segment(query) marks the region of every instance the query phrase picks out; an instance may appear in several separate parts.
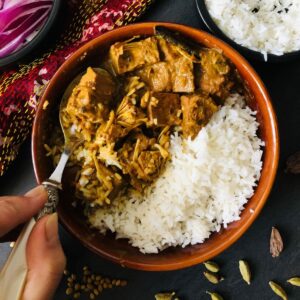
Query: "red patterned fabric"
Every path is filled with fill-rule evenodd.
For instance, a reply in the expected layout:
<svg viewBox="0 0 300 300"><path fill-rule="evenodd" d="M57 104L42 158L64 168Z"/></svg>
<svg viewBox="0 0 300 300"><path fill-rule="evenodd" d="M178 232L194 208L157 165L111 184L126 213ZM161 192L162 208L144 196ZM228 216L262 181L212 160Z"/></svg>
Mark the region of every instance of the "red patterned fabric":
<svg viewBox="0 0 300 300"><path fill-rule="evenodd" d="M47 57L43 58L41 64L37 63L30 71L23 75L24 70L21 66L14 70L5 71L5 73L0 74L0 100L0 176L4 173L10 163L17 155L19 147L25 139L29 136L38 103L39 98L45 86L62 63L76 50L85 43L105 32L133 21L142 14L147 7L154 1L152 0L109 0L104 3L99 11L95 11L90 19L88 19L81 35L79 39L53 52ZM18 77L13 82L7 85L5 82L9 81L12 76ZM70 0L70 4L74 6L75 0ZM97 0L89 0L94 2Z"/></svg>

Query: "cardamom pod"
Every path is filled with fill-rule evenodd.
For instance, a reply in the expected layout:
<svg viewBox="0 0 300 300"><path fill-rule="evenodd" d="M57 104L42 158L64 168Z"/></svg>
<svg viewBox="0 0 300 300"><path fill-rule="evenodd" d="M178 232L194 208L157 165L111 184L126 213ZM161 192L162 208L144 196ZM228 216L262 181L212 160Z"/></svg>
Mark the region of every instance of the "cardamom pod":
<svg viewBox="0 0 300 300"><path fill-rule="evenodd" d="M288 280L286 281L292 285L300 287L300 277L295 277L291 278Z"/></svg>
<svg viewBox="0 0 300 300"><path fill-rule="evenodd" d="M270 281L269 284L274 293L280 297L284 300L288 300L287 294L286 293L282 287L278 284L272 281Z"/></svg>
<svg viewBox="0 0 300 300"><path fill-rule="evenodd" d="M225 279L223 277L219 277L219 276L210 272L205 271L204 273L203 273L207 280L210 282L214 284L218 284L221 281Z"/></svg>
<svg viewBox="0 0 300 300"><path fill-rule="evenodd" d="M243 279L248 285L250 285L251 279L251 272L249 266L249 264L244 260L240 260L239 263L239 269Z"/></svg>
<svg viewBox="0 0 300 300"><path fill-rule="evenodd" d="M300 174L300 151L297 152L289 157L286 164L286 172L294 174Z"/></svg>
<svg viewBox="0 0 300 300"><path fill-rule="evenodd" d="M160 293L155 295L155 299L158 300L172 300L173 298L174 295L175 297L175 292L171 292L173 293Z"/></svg>
<svg viewBox="0 0 300 300"><path fill-rule="evenodd" d="M210 292L206 291L206 293L210 295L211 299L212 300L224 300L222 296L217 293L213 292Z"/></svg>
<svg viewBox="0 0 300 300"><path fill-rule="evenodd" d="M282 251L283 249L283 243L281 235L279 231L274 227L272 227L272 229L270 241L270 252L273 258L274 257L278 257Z"/></svg>
<svg viewBox="0 0 300 300"><path fill-rule="evenodd" d="M217 263L216 263L212 261L206 261L208 262L204 262L204 265L208 271L215 273L218 273L220 269Z"/></svg>

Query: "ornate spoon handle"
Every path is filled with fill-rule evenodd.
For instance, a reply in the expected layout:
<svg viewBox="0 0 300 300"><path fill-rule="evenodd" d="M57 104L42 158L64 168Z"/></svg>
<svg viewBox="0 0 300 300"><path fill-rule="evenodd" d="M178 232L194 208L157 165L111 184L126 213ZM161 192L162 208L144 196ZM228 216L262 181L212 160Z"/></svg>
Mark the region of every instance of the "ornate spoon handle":
<svg viewBox="0 0 300 300"><path fill-rule="evenodd" d="M63 188L62 187L61 180L62 179L62 175L66 165L71 153L71 151L66 148L65 149L62 154L59 162L56 168L49 178L45 181L42 184L47 192L48 196L48 200L36 218L38 220L45 215L54 213L55 212L58 205L59 199L58 190Z"/></svg>
<svg viewBox="0 0 300 300"><path fill-rule="evenodd" d="M70 155L70 151L65 150L62 155L56 168L48 180L44 181L42 184L47 192L48 196L48 200L43 208L39 213L36 218L32 218L24 227L16 242L14 247L5 264L0 274L0 300L17 300L21 299L27 274L26 251L26 245L31 232L37 220L46 215L54 213L56 210L59 200L58 190L61 189L61 180L64 169Z"/></svg>

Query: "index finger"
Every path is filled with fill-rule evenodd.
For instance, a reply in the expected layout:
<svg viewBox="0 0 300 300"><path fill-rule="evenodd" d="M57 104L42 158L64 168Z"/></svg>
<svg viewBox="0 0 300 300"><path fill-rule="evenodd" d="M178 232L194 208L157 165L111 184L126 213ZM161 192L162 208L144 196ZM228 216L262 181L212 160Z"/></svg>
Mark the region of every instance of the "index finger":
<svg viewBox="0 0 300 300"><path fill-rule="evenodd" d="M38 213L43 206L47 200L47 194L45 190L42 186L39 186L29 192L24 196L6 196L0 197L0 236L4 235L18 225L25 222Z"/></svg>

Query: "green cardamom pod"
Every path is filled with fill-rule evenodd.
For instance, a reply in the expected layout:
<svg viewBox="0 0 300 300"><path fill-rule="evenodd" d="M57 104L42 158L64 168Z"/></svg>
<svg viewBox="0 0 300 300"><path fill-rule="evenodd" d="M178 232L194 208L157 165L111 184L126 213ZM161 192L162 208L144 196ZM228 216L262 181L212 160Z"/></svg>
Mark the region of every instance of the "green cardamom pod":
<svg viewBox="0 0 300 300"><path fill-rule="evenodd" d="M280 297L284 300L288 300L287 294L286 293L282 287L278 284L272 281L270 281L269 284L274 293Z"/></svg>
<svg viewBox="0 0 300 300"><path fill-rule="evenodd" d="M210 295L211 299L212 300L224 300L222 296L217 293L213 292L210 292L206 291L206 293Z"/></svg>
<svg viewBox="0 0 300 300"><path fill-rule="evenodd" d="M224 279L225 278L220 278L220 277L212 273L206 271L203 273L207 280L210 282L214 284L218 284L220 281Z"/></svg>
<svg viewBox="0 0 300 300"><path fill-rule="evenodd" d="M204 262L204 265L208 271L215 273L219 272L220 268L219 268L218 264L212 261L206 261L208 262Z"/></svg>
<svg viewBox="0 0 300 300"><path fill-rule="evenodd" d="M292 277L294 278L290 278L290 279L286 281L289 283L295 286L296 286L300 287L300 277Z"/></svg>
<svg viewBox="0 0 300 300"><path fill-rule="evenodd" d="M172 300L174 295L175 295L175 292L171 292L173 293L160 293L155 295L155 299L158 300Z"/></svg>
<svg viewBox="0 0 300 300"><path fill-rule="evenodd" d="M251 272L249 266L249 264L244 260L240 260L239 263L239 269L242 276L242 277L246 283L250 285L251 279Z"/></svg>

